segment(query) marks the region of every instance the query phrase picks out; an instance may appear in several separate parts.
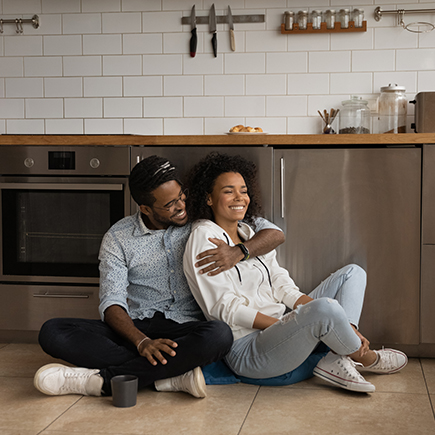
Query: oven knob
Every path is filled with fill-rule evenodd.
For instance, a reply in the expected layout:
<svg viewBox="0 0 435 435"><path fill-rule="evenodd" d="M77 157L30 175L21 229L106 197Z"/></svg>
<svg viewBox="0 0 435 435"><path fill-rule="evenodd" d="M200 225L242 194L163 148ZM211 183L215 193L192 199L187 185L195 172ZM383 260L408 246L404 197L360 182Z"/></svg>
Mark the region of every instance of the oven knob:
<svg viewBox="0 0 435 435"><path fill-rule="evenodd" d="M24 165L28 168L29 168L33 167L35 162L34 161L32 158L26 158L24 161Z"/></svg>
<svg viewBox="0 0 435 435"><path fill-rule="evenodd" d="M92 158L90 161L90 166L95 169L99 167L100 165L100 161L96 158Z"/></svg>

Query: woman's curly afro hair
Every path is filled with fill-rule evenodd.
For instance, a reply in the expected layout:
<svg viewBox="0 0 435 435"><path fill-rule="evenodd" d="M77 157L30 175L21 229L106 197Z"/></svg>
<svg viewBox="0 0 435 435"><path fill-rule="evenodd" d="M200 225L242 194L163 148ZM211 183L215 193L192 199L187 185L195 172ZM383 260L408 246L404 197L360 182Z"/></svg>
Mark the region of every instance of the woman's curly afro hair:
<svg viewBox="0 0 435 435"><path fill-rule="evenodd" d="M187 211L190 220L205 219L214 220L213 214L210 206L206 205L209 196L212 192L217 178L224 173L232 172L241 174L246 184L250 201L244 220L255 228L254 218L261 215L261 204L259 190L257 180L257 169L254 163L247 160L239 155L235 156L231 156L223 153L211 152L194 166L190 172L188 179L187 185L189 189L189 195L186 203Z"/></svg>

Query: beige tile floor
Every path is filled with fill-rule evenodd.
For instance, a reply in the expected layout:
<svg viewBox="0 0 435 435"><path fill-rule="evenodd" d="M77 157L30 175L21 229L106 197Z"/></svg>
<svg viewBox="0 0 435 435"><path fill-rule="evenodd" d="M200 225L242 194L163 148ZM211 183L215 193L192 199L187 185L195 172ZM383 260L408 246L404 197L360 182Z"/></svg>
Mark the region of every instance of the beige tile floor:
<svg viewBox="0 0 435 435"><path fill-rule="evenodd" d="M84 397L76 395L53 397L44 396L33 387L33 375L40 366L55 361L43 353L37 344L0 344L0 435L74 435L81 434L92 435L111 434L134 435L158 434L219 435L332 434L336 435L377 434L435 434L434 408L435 404L435 359L411 359L407 367L400 373L388 376L366 375L366 379L376 384L377 392L369 395L353 393L332 387L316 378L287 387L260 387L242 384L223 386L208 386L208 398L200 400L183 393L160 393L150 390L139 391L138 402L134 408L113 408L110 397Z"/></svg>

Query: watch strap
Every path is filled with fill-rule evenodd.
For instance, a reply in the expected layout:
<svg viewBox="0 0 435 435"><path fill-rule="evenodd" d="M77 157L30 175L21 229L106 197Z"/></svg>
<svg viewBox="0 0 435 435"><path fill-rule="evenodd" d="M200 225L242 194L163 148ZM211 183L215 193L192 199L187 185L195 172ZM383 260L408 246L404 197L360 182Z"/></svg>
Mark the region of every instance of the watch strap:
<svg viewBox="0 0 435 435"><path fill-rule="evenodd" d="M249 259L250 254L248 249L243 243L239 243L235 246L238 246L241 250L244 255L244 258L240 261L244 261L248 259Z"/></svg>

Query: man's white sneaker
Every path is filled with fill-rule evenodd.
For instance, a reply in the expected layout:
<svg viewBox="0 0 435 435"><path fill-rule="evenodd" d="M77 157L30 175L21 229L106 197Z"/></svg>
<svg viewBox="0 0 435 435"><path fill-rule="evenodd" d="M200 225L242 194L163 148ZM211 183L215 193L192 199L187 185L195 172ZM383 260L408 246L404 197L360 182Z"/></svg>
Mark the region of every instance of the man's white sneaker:
<svg viewBox="0 0 435 435"><path fill-rule="evenodd" d="M380 374L390 374L395 373L403 369L407 365L408 359L406 355L402 352L397 350L391 349L374 350L377 355L377 360L372 365L365 367L359 367L359 369Z"/></svg>
<svg viewBox="0 0 435 435"><path fill-rule="evenodd" d="M158 391L172 392L179 391L188 393L197 398L202 398L206 397L206 386L204 377L202 371L200 367L196 367L195 369L178 376L171 378L155 381L155 386Z"/></svg>
<svg viewBox="0 0 435 435"><path fill-rule="evenodd" d="M60 364L49 364L40 368L36 373L34 379L34 386L41 392L47 395L57 395L78 394L90 396L101 396L101 392L104 380L99 374L99 370L82 368L70 367Z"/></svg>
<svg viewBox="0 0 435 435"><path fill-rule="evenodd" d="M339 387L356 392L364 392L369 393L375 391L375 386L365 380L355 368L355 364L349 357L337 355L330 352L320 360L315 368L313 373L320 378L325 380Z"/></svg>

